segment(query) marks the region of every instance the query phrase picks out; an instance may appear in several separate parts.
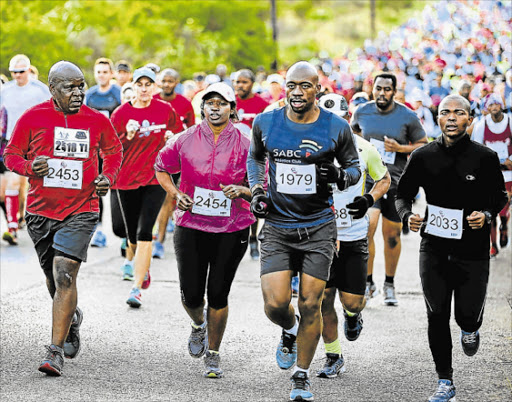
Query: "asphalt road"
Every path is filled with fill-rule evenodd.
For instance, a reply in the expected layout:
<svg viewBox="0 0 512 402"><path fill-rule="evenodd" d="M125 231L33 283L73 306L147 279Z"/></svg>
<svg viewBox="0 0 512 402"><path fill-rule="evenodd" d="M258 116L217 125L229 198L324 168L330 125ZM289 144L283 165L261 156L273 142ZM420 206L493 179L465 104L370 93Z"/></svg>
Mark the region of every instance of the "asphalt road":
<svg viewBox="0 0 512 402"><path fill-rule="evenodd" d="M0 398L2 402L21 401L287 401L289 396L291 372L278 369L274 357L281 330L265 318L259 280L259 264L246 256L238 270L230 297L230 317L221 350L221 366L226 374L222 380L202 378L203 362L188 355L187 348L190 322L180 303L178 279L171 235L166 239L166 259L153 261L151 270L153 281L150 288L143 292L143 306L138 310L130 309L125 302L132 284L121 280L119 242L107 229L109 246L103 249L89 249L89 262L83 264L79 276L79 304L85 313L81 331L82 351L75 360L66 360L62 378L50 378L36 371L51 335L51 304L32 244L25 230L20 233L20 247L10 247L2 244L0 262ZM371 300L364 312L364 329L357 342L348 342L340 332L347 371L336 379L311 379L316 401L425 401L436 388L436 375L428 346L426 313L418 276L418 256L419 236L412 233L403 237L402 252L396 283L399 306L384 307L381 296ZM464 355L459 344L459 330L452 318L454 370L458 401L512 401L511 282L512 256L510 245L491 264L491 274L480 349L472 359ZM382 246L379 235L374 277L380 287L384 279ZM321 340L311 367L314 371L323 365L324 352ZM337 310L341 317L341 306L338 301Z"/></svg>

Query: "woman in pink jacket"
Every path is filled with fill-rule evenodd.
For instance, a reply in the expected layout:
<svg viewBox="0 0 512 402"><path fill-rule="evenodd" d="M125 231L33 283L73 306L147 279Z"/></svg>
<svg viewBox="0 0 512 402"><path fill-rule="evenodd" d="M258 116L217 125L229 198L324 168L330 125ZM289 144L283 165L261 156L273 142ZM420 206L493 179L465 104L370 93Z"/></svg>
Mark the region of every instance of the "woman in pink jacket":
<svg viewBox="0 0 512 402"><path fill-rule="evenodd" d="M223 82L209 85L203 96L201 106L202 122L171 138L160 152L155 163L156 176L161 185L177 203L175 215L176 228L174 236L175 250L179 274L183 306L192 320L192 330L188 343L189 354L197 358L205 355L205 377L218 378L223 375L220 365L219 349L228 317L228 296L236 271L248 245L249 226L256 221L250 210L251 193L248 187L246 172L246 163L250 142L249 138L236 129L230 120L236 118L236 104L234 91ZM170 175L181 172L181 178L179 190L174 184ZM205 308L204 295L207 287L208 308Z"/></svg>

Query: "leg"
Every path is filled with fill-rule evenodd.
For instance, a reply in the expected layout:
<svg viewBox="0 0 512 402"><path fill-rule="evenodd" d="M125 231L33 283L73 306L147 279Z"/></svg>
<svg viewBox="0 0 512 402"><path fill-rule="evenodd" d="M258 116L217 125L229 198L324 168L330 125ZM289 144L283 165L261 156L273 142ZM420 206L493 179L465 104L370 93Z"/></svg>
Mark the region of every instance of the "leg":
<svg viewBox="0 0 512 402"><path fill-rule="evenodd" d="M149 269L151 261L152 249L152 241L137 241L134 263L134 287L140 289ZM130 243L130 249L132 249L132 245Z"/></svg>
<svg viewBox="0 0 512 402"><path fill-rule="evenodd" d="M373 268L375 256L375 245L374 238L378 224L379 219L380 215L380 209L374 208L369 208L368 213L370 220L368 234L368 247L369 251L368 268L368 275L373 275Z"/></svg>
<svg viewBox="0 0 512 402"><path fill-rule="evenodd" d="M172 200L170 196L167 194L161 208L157 218L158 228L158 241L163 244L165 240L167 225L173 209L174 200Z"/></svg>
<svg viewBox="0 0 512 402"><path fill-rule="evenodd" d="M393 277L395 276L401 251L401 233L402 223L389 220L383 216L382 223L382 231L384 242L384 246L385 268L386 276Z"/></svg>
<svg viewBox="0 0 512 402"><path fill-rule="evenodd" d="M336 311L334 305L335 304L336 288L335 287L325 288L321 309L323 326L322 333L322 337L325 344L330 344L338 339L338 319Z"/></svg>
<svg viewBox="0 0 512 402"><path fill-rule="evenodd" d="M261 276L261 285L263 296L265 313L268 318L274 323L285 329L293 328L296 320L294 307L291 303L291 279L293 275L293 271L287 270L267 273Z"/></svg>

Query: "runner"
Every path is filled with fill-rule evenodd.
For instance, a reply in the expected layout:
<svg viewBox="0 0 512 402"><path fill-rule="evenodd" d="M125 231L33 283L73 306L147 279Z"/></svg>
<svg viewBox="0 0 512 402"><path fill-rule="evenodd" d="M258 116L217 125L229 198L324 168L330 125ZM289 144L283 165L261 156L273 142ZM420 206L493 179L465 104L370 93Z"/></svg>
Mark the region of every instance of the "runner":
<svg viewBox="0 0 512 402"><path fill-rule="evenodd" d="M375 256L375 246L374 237L380 216L382 213L382 233L384 241L385 279L383 290L385 304L391 306L397 305L398 301L395 293L394 280L401 251L401 237L402 223L396 211L394 203L397 183L406 163L408 154L427 142L426 134L418 118L413 111L393 99L397 90L396 85L396 77L392 74L380 74L375 77L373 89L373 96L375 100L361 105L355 110L351 123L354 132L360 134L377 148L391 175L391 185L386 195L372 206L369 211L370 225L368 233L369 250L367 292L370 299L378 293L377 288L373 280L373 267ZM372 184L371 179L366 187L371 188Z"/></svg>
<svg viewBox="0 0 512 402"><path fill-rule="evenodd" d="M85 104L88 106L99 111L109 118L113 112L121 103L121 87L116 84L111 84L111 81L114 76L114 67L113 63L110 59L102 57L96 60L94 67L94 77L97 84L86 91ZM107 239L105 234L102 229L103 213L104 208L102 198L100 198L100 214L98 226L91 242L91 247L106 247L107 243ZM100 157L100 171L102 161Z"/></svg>
<svg viewBox="0 0 512 402"><path fill-rule="evenodd" d="M28 232L34 243L41 267L46 277L47 288L53 300L52 339L46 355L38 370L52 376L61 376L65 357L74 358L79 353L81 345L79 331L84 314L77 306L76 278L82 261L86 261L88 247L98 220L99 205L98 196L106 194L118 171L122 160L122 147L108 119L101 114L83 105L85 80L82 71L72 63L61 61L51 67L48 78L52 99L30 109L19 119L5 152L5 166L19 174L29 177L30 189L28 194L26 219ZM99 174L97 157L100 151L104 158L103 172Z"/></svg>
<svg viewBox="0 0 512 402"><path fill-rule="evenodd" d="M255 80L255 75L251 70L243 69L236 72L235 89L237 95L236 99L237 103L237 111L239 116L240 122L246 126L246 131L244 130L244 126L238 126L240 130L248 134L250 134L254 119L258 114L262 113L269 104L259 94L253 93L253 88ZM258 260L259 258L258 242L257 238L258 228L258 220L251 227L249 241L250 255L253 260Z"/></svg>
<svg viewBox="0 0 512 402"><path fill-rule="evenodd" d="M209 86L203 95L201 124L191 127L181 134L173 137L160 152L155 165L158 180L170 196L177 200L176 225L174 240L183 306L192 320L192 330L188 343L189 354L196 359L204 355L205 377L218 378L223 377L223 371L220 367L220 347L228 317L228 296L236 271L248 246L249 227L255 220L249 210L251 197L247 182L246 163L250 141L248 137L235 128L230 120L236 119L236 104L234 92L227 84L217 83ZM181 171L182 179L178 190L172 180L171 175ZM205 287L207 287L208 306L205 308Z"/></svg>
<svg viewBox="0 0 512 402"><path fill-rule="evenodd" d="M321 306L323 294L335 250L336 234L335 216L333 212L331 183L336 183L341 190L356 183L361 176L353 135L348 124L342 119L315 106L316 96L320 89L317 70L308 62L301 61L291 66L286 77L288 106L255 117L248 164L249 180L253 197L251 209L256 216L266 220L259 236L261 243L261 283L267 317L282 328L282 336L276 352L276 359L280 368L289 369L297 362L292 378L291 400L312 400L313 395L310 389L309 369L321 332ZM300 271L300 287L298 303L301 318L297 317L291 301L291 281L294 271ZM268 197L263 189L266 180L265 167L267 157L269 161L269 182ZM334 165L335 159L340 163L341 169Z"/></svg>
<svg viewBox="0 0 512 402"><path fill-rule="evenodd" d="M51 96L47 86L41 82L30 78L30 59L26 56L22 54L17 54L9 61L9 67L13 80L3 85L0 92L0 106L3 110L3 115L6 120L5 133L5 139L9 141L16 123L20 117L25 111L34 106L49 99ZM1 180L0 187L5 203L8 226L8 230L3 234L2 238L11 245L18 245L17 235L19 224L19 218L21 221L25 202L27 182L26 177L18 175L12 172L6 171L0 174Z"/></svg>
<svg viewBox="0 0 512 402"><path fill-rule="evenodd" d="M159 210L165 198L165 193L158 184L152 167L159 150L164 146L167 132L181 130L181 121L169 104L152 98L156 79L155 73L146 66L134 71L134 86L136 94L135 100L125 103L116 110L112 116L112 122L124 147L124 157L122 166L113 188L119 204L128 242L123 270L123 280L135 280L127 301L130 307L139 308L141 304L141 289L147 289L151 281L149 270L151 259L152 230Z"/></svg>
<svg viewBox="0 0 512 402"><path fill-rule="evenodd" d="M175 92L176 87L180 81L180 75L175 69L166 68L160 74L161 93L154 95L154 99L159 99L170 103L180 118L185 128L192 127L195 123L195 117L193 108L191 102L183 96ZM175 210L176 204L168 194L162 206L157 219L158 233L158 238L153 243L152 257L157 258L164 258L165 249L163 245L167 231L172 232L174 229L174 223L171 218ZM180 173L173 176L174 183L178 184Z"/></svg>
<svg viewBox="0 0 512 402"><path fill-rule="evenodd" d="M331 277L327 283L322 304L323 329L322 333L326 354L326 361L324 367L317 371L317 377L332 378L345 371L345 363L341 350L341 346L338 336L338 318L334 306L337 288L342 305L345 319L344 328L345 337L350 341L355 341L359 336L363 328L362 311L365 306L365 295L367 271L368 249L367 235L369 224L369 219L366 214L369 207L386 193L391 183L391 179L386 167L375 147L361 137L356 135L356 141L361 169L363 173L357 184L342 191L335 189L334 194L334 203L337 229L338 251L334 257L331 269ZM348 110L348 104L343 96L336 94L328 94L320 98L319 106L349 121ZM368 174L372 177L375 183L371 190L365 194L365 179Z"/></svg>
<svg viewBox="0 0 512 402"><path fill-rule="evenodd" d="M485 145L494 150L498 155L500 162L505 184L509 197L512 196L512 116L503 114L504 104L499 95L491 94L486 103L485 108L489 113L477 123L472 135L472 139L477 142ZM507 203L499 214L500 220L500 236L499 240L500 248L505 248L508 243L508 222L510 215L510 203ZM497 236L497 222L495 218L492 223L490 232L491 242L491 246L490 257L496 257L498 253Z"/></svg>
<svg viewBox="0 0 512 402"><path fill-rule="evenodd" d="M489 149L471 141L466 131L472 120L469 102L459 95L451 95L443 99L439 107L438 122L443 134L438 139L412 153L398 186L396 204L400 217L416 232L421 229L421 241L419 262L421 279L427 310L429 343L439 379L437 391L428 399L435 402L455 400L455 387L453 383L452 346L450 327L451 299L453 294L455 319L461 329L461 344L465 355L472 356L477 352L480 341L479 329L482 323L489 272L489 233L492 220L508 201L498 157ZM424 218L412 211L412 201L421 187L425 190L427 205Z"/></svg>

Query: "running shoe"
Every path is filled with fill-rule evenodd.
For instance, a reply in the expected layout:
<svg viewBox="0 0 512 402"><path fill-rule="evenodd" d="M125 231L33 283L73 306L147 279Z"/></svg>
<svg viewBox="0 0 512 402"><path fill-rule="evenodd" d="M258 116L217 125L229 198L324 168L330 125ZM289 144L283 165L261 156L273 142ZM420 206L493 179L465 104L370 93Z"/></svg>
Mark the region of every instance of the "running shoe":
<svg viewBox="0 0 512 402"><path fill-rule="evenodd" d="M206 317L207 311L205 308L204 313L204 321L202 326L198 328L192 327L191 333L188 340L188 350L190 355L195 358L199 358L204 355L208 347L207 326L207 322Z"/></svg>
<svg viewBox="0 0 512 402"><path fill-rule="evenodd" d="M126 238L122 238L121 240L120 251L122 257L126 257L127 240Z"/></svg>
<svg viewBox="0 0 512 402"><path fill-rule="evenodd" d="M292 389L290 393L290 401L313 401L314 397L311 391L311 385L306 372L302 371L297 371L292 375L291 379L292 385Z"/></svg>
<svg viewBox="0 0 512 402"><path fill-rule="evenodd" d="M493 243L492 243L490 251L490 258L496 258L499 252L497 246L497 244Z"/></svg>
<svg viewBox="0 0 512 402"><path fill-rule="evenodd" d="M63 349L53 344L46 347L47 351L46 355L38 369L40 371L50 376L61 376L64 363Z"/></svg>
<svg viewBox="0 0 512 402"><path fill-rule="evenodd" d="M344 331L346 339L350 341L354 341L357 340L363 328L363 321L361 312L353 316L349 316L345 310L343 310L344 315L345 319L344 326Z"/></svg>
<svg viewBox="0 0 512 402"><path fill-rule="evenodd" d="M223 378L223 371L220 367L220 357L219 353L211 353L210 351L206 351L204 359L205 368L204 377L209 378Z"/></svg>
<svg viewBox="0 0 512 402"><path fill-rule="evenodd" d="M259 260L259 256L260 256L258 248L258 242L256 238L249 237L250 254L251 258L255 261Z"/></svg>
<svg viewBox="0 0 512 402"><path fill-rule="evenodd" d="M129 264L124 264L121 268L123 275L122 279L124 280L133 281L134 279L134 271L133 266Z"/></svg>
<svg viewBox="0 0 512 402"><path fill-rule="evenodd" d="M443 379L439 379L438 382L438 387L436 391L433 395L429 397L428 402L456 402L455 394L456 396L456 388L450 380Z"/></svg>
<svg viewBox="0 0 512 402"><path fill-rule="evenodd" d="M374 283L367 282L366 285L365 298L368 300L372 298L373 298L379 294L379 291Z"/></svg>
<svg viewBox="0 0 512 402"><path fill-rule="evenodd" d="M392 284L385 282L384 285L383 289L384 295L384 304L390 306L395 306L398 304L398 300L396 298L394 284Z"/></svg>
<svg viewBox="0 0 512 402"><path fill-rule="evenodd" d="M130 307L134 308L138 308L142 305L141 298L141 293L140 289L136 288L132 288L130 292L129 297L126 302Z"/></svg>
<svg viewBox="0 0 512 402"><path fill-rule="evenodd" d="M502 224L501 226L500 224L500 248L505 248L508 244L508 231L507 226Z"/></svg>
<svg viewBox="0 0 512 402"><path fill-rule="evenodd" d="M153 242L152 256L153 258L162 259L164 258L164 248L161 242L160 242L156 240Z"/></svg>
<svg viewBox="0 0 512 402"><path fill-rule="evenodd" d="M18 245L17 238L17 234L16 230L10 229L10 230L3 233L2 239L7 242L12 246L14 246Z"/></svg>
<svg viewBox="0 0 512 402"><path fill-rule="evenodd" d="M297 357L297 351L296 336L288 333L283 329L281 338L276 351L276 360L278 365L281 369L286 370L290 368L294 365ZM296 316L298 321L300 319Z"/></svg>
<svg viewBox="0 0 512 402"><path fill-rule="evenodd" d="M344 373L346 370L344 363L344 359L342 355L331 353L326 353L326 360L323 368L317 371L317 377L324 378L333 378L337 377L340 373Z"/></svg>
<svg viewBox="0 0 512 402"><path fill-rule="evenodd" d="M292 291L292 296L294 297L298 297L299 291L299 279L298 275L295 275L292 279L291 285Z"/></svg>
<svg viewBox="0 0 512 402"><path fill-rule="evenodd" d="M68 335L63 345L64 356L71 359L76 357L80 351L81 346L80 341L80 334L79 332L81 324L83 320L83 313L80 308L76 307L74 318L69 330Z"/></svg>
<svg viewBox="0 0 512 402"><path fill-rule="evenodd" d="M462 330L461 331L460 339L462 348L464 352L467 356L472 356L476 354L479 348L480 338L479 331L471 332L466 332Z"/></svg>
<svg viewBox="0 0 512 402"><path fill-rule="evenodd" d="M149 269L145 275L144 279L142 283L142 289L148 289L151 283L151 277Z"/></svg>
<svg viewBox="0 0 512 402"><path fill-rule="evenodd" d="M169 219L166 229L167 233L173 233L175 228L175 225L172 219Z"/></svg>
<svg viewBox="0 0 512 402"><path fill-rule="evenodd" d="M93 247L102 248L106 247L107 243L105 234L100 230L96 230L96 231L90 244L92 248Z"/></svg>

